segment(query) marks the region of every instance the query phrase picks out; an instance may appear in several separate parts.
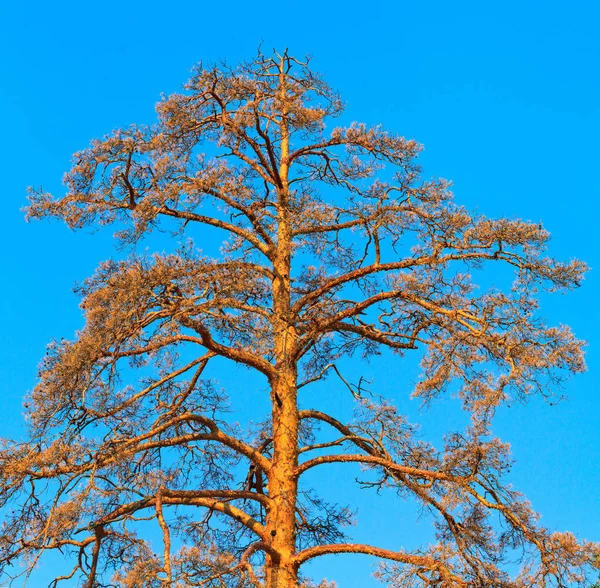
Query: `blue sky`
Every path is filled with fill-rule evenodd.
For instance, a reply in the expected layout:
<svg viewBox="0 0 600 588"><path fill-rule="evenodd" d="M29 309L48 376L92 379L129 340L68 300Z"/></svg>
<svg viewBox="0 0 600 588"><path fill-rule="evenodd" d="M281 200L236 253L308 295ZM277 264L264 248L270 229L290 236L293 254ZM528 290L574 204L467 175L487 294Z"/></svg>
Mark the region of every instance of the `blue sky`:
<svg viewBox="0 0 600 588"><path fill-rule="evenodd" d="M253 56L261 41L264 49L289 47L294 55L312 54L314 67L345 97L348 119L382 125L426 145L421 160L427 174L453 179L456 200L487 215L542 221L554 236L550 252L560 258L582 258L593 268L582 287L573 294L544 298L543 310L551 323L569 323L579 337L588 341L589 372L572 380L564 391L569 398L553 408L540 401L502 411L496 429L512 445L515 458L514 485L525 492L548 526L600 541L600 397L600 319L596 300L599 288L599 218L600 54L600 6L595 2L511 1L335 2L212 2L102 2L3 2L0 8L0 105L3 121L1 151L3 214L0 249L1 276L0 389L2 416L0 436L20 435L21 395L32 387L38 362L50 338L70 337L82 322L72 285L92 273L100 260L115 254L108 234L73 233L58 223L25 223L21 212L28 184L58 193L72 153L120 125L152 122L159 95L179 90L194 63L224 58L231 63ZM359 533L380 533L384 542L409 543L414 522L394 515L382 527L374 524L379 505L358 497L365 514ZM365 561L339 557L318 565L323 574L349 587L370 585ZM435 425L447 415L444 403L422 418ZM384 373L377 384L394 392ZM394 505L384 497L385 509Z"/></svg>

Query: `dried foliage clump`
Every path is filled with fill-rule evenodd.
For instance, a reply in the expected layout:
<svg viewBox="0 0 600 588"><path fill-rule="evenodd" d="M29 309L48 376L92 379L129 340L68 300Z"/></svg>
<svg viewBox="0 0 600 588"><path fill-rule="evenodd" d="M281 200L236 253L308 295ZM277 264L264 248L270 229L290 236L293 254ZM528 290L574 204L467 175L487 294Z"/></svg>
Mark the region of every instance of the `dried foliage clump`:
<svg viewBox="0 0 600 588"><path fill-rule="evenodd" d="M340 97L304 63L286 54L258 57L237 67L198 67L184 92L161 101L155 126L120 129L76 154L63 197L32 191L28 213L31 218L58 217L74 228L115 224L122 243L135 243L156 228L172 230L179 244L173 252L106 262L79 287L86 324L73 340L51 344L28 405L30 436L28 443L4 442L0 451L0 494L5 523L0 534L0 568L6 582L29 572L44 553L55 552L66 567L52 584L137 587L180 586L289 588L315 585L300 572L305 562L334 553L367 554L382 561L377 575L392 586L534 587L584 585L592 579L599 546L541 527L530 504L505 481L511 461L507 446L493 435L491 425L496 409L509 399L549 394L566 375L584 370L582 346L567 327L548 326L537 314L536 291L576 288L586 268L580 261L562 263L545 255L549 234L537 223L480 217L455 204L446 181L424 179L416 162L420 147L415 141L360 124L328 129L325 123L343 112ZM351 542L346 532L356 513L325 500L302 482L306 473L330 464L361 464L365 489L395 488L399 501L413 500L436 525L431 543L411 552ZM441 449L424 442L392 404L346 380L340 361L390 351L400 356L418 349L423 373L413 393L428 404L451 388L471 418L467 430L449 432ZM249 431L234 423L229 411L246 401L242 392L228 398L217 377L234 362L257 374L272 409ZM304 387L320 383L325 393L355 407L352 420L298 404ZM474 278L501 266L512 271L515 282L503 291L476 289ZM220 231L225 243L216 259L199 254L195 246Z"/></svg>

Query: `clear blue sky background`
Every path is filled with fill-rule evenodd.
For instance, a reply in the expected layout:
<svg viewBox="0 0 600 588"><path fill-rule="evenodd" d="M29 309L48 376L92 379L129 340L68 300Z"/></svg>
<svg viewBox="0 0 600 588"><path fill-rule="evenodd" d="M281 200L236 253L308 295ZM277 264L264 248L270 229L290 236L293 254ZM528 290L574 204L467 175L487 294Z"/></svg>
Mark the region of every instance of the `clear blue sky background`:
<svg viewBox="0 0 600 588"><path fill-rule="evenodd" d="M82 321L71 286L93 272L99 261L115 254L108 234L72 233L58 223L25 223L20 209L25 203L25 187L34 184L58 193L72 153L118 126L152 121L159 94L178 90L195 62L225 58L231 63L253 56L261 41L264 49L289 47L295 55L313 54L313 67L344 95L350 119L380 124L426 144L422 160L426 173L452 179L457 200L490 216L504 215L542 222L554 236L550 252L562 258L582 257L593 268L580 290L543 300L550 322L571 324L578 336L588 341L589 372L572 380L565 391L569 398L555 408L538 401L502 412L495 430L511 443L516 460L513 483L525 492L551 529L575 531L579 536L600 541L600 399L598 393L600 354L598 217L600 184L598 169L600 125L600 8L597 2L519 1L381 1L225 2L40 2L3 2L0 11L0 111L3 119L0 163L3 212L0 234L1 290L0 370L1 436L20 435L21 397L33 385L37 364L50 337L71 337ZM358 536L375 535L387 545L408 545L414 532L414 521L391 509L380 523L375 518L381 504L393 509L391 500L374 501L359 497L364 514ZM365 559L334 558L318 564L319 572L347 587L371 586ZM447 415L445 402L424 418L435 428ZM378 385L391 391L393 375L378 369ZM404 397L398 403L414 415L418 412Z"/></svg>

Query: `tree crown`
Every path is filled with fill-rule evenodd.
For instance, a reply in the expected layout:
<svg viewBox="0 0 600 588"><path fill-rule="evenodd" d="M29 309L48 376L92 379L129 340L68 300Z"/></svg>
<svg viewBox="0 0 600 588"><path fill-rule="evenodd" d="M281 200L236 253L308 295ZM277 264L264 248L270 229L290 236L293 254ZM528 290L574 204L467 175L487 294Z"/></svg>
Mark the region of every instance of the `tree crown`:
<svg viewBox="0 0 600 588"><path fill-rule="evenodd" d="M424 179L416 160L420 145L379 128L358 124L330 129L327 122L344 110L339 96L303 62L287 54L258 57L238 66L197 67L184 92L161 100L156 125L118 130L75 155L63 198L32 190L28 217L59 217L75 228L116 223L120 241L131 244L161 225L200 242L216 229L225 236L220 257L202 256L189 241L172 252L106 262L80 288L86 324L74 340L51 344L29 403L30 442L6 443L1 455L0 493L4 504L19 505L6 522L0 542L0 560L11 574L11 562L50 550L72 550L79 555L68 578L82 577L88 586L267 586L271 588L298 585L298 569L313 557L344 552L370 554L384 559L380 578L402 586L565 586L588 577L598 547L540 527L528 502L503 482L510 463L508 448L490 432L495 409L509 398L551 393L567 374L584 370L582 346L567 327L549 327L537 313L537 289L568 290L579 285L586 268L582 261L560 262L546 255L549 235L539 224L474 215L454 202L447 181ZM306 471L330 463L358 463L368 468L362 485L373 488L391 487L417 501L435 522L436 542L412 553L344 542L352 514L298 485ZM338 363L352 354L405 353L422 350L422 374L412 393L429 403L453 385L472 421L466 432L449 432L442 450L423 442L392 405L346 381ZM273 411L252 434L239 429L226 418L228 399L209 374L220 359L243 365L265 377ZM356 414L352 423L298 404L297 392L335 373L351 391ZM498 267L512 268L515 278L510 289L479 291L472 275ZM164 552L159 557L135 527L140 516L156 520L163 537ZM525 565L514 579L503 566L515 549L523 550Z"/></svg>

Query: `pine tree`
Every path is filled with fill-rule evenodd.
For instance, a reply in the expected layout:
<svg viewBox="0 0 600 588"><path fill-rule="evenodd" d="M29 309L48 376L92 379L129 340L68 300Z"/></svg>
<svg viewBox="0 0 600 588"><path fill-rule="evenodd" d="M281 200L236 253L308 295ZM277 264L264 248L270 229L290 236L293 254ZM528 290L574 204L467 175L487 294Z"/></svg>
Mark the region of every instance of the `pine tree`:
<svg viewBox="0 0 600 588"><path fill-rule="evenodd" d="M4 442L0 456L0 495L7 514L0 539L0 558L5 579L27 570L47 551L56 551L69 563L60 577L89 586L180 586L292 588L311 585L300 569L316 557L342 553L366 554L382 560L377 576L394 586L569 586L592 576L597 546L539 526L529 503L508 484L509 450L490 429L496 409L510 399L546 395L568 374L584 370L582 346L567 327L550 327L538 316L536 290L567 290L577 286L586 268L582 261L560 263L544 253L550 235L536 223L476 216L454 202L447 181L424 179L416 160L420 147L416 142L360 123L328 130L325 123L343 113L341 98L307 65L285 53L256 58L238 66L199 66L183 92L160 101L155 126L122 128L77 154L62 197L31 191L29 218L56 217L76 228L115 224L122 244L135 243L157 228L169 229L178 245L170 254L134 255L103 263L79 288L86 323L74 340L52 343L40 369L39 381L28 400L30 435L28 443ZM304 488L303 475L328 464L362 464L364 489L395 489L399 501L414 500L436 525L432 543L412 552L350 542L347 536L353 513ZM343 359L386 353L399 362L417 349L423 372L412 394L428 404L452 389L471 419L466 431L449 431L442 449L426 443L390 402L343 377ZM246 402L242 391L227 397L217 377L235 363L258 375L270 400L271 414L258 415L250 432L232 423L227 411ZM298 403L303 387L317 385L355 412L351 421ZM477 289L472 278L503 266L514 272L514 285L505 291ZM221 254L210 258L197 250L218 232L224 236ZM162 549L149 536L150 523L161 533ZM523 566L513 573L516 550Z"/></svg>

